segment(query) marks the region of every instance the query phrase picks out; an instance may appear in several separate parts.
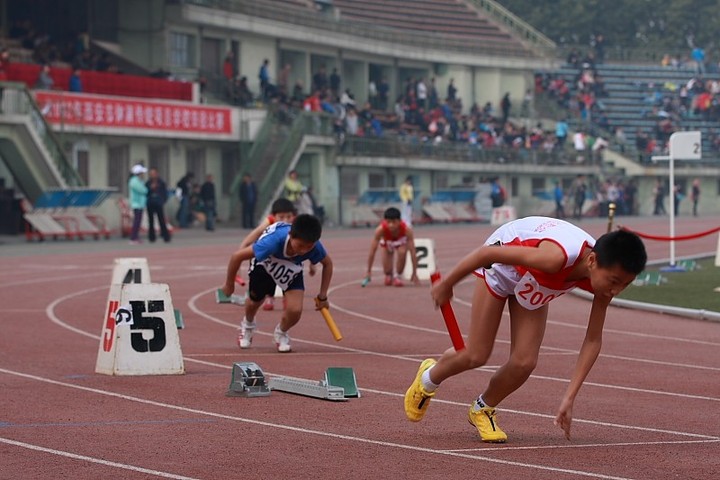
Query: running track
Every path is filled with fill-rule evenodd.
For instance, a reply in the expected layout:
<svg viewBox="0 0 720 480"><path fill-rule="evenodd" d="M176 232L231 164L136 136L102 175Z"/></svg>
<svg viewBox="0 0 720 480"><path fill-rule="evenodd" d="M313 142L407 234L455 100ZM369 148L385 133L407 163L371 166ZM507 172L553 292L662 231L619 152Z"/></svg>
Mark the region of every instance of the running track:
<svg viewBox="0 0 720 480"><path fill-rule="evenodd" d="M612 307L606 325L603 352L576 401L571 442L552 422L582 340L589 302L571 295L553 301L539 365L528 382L500 406L499 421L510 437L506 445L483 444L466 421L466 408L509 352L507 318L501 328L489 366L456 377L443 384L425 419L416 425L405 420L401 399L422 358L438 355L450 345L439 313L432 308L426 287L382 287L378 268L373 284L360 289L369 243L370 230L328 230L323 240L336 265L330 297L334 317L345 338L335 343L308 295L304 318L292 332L294 353L276 354L271 334L281 312L259 312L259 332L250 351L237 350L234 329L241 317L240 307L215 304L213 292L223 281L226 262L244 232L228 230L179 233L172 243L131 247L121 240L27 244L20 242L0 246L0 478L226 479L303 478L364 479L379 475L383 478L608 479L710 479L720 474L720 324ZM174 306L184 313L186 328L179 332L187 374L176 376L111 377L94 373L109 280L115 257L147 256L154 281L170 285ZM363 397L339 403L275 392L271 396L251 399L225 397L233 362L256 361L267 374L319 380L328 366L353 366ZM485 239L493 228L487 225L419 226L415 235L435 239L438 265L445 270ZM716 251L717 234L677 245L677 257ZM667 235L667 218L617 219L638 231ZM462 329L466 331L472 282L457 286L454 307ZM676 220L677 235L710 229L720 224L720 217ZM646 242L652 260L668 258L668 243ZM593 235L603 234L607 223L601 219L582 222ZM307 279L309 293L316 293L318 278Z"/></svg>

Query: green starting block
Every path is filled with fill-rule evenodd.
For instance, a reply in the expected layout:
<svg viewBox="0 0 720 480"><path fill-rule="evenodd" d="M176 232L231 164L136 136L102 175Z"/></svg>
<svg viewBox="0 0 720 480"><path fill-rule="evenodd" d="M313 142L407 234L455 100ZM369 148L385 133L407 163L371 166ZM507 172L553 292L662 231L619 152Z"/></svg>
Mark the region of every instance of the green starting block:
<svg viewBox="0 0 720 480"><path fill-rule="evenodd" d="M360 392L357 386L356 378L353 369L349 367L330 367L326 369L325 376L325 382L330 386L341 387L344 391L344 397L349 398L360 398Z"/></svg>
<svg viewBox="0 0 720 480"><path fill-rule="evenodd" d="M182 329L185 327L183 317L181 311L177 309L174 309L174 316L176 324L177 329Z"/></svg>
<svg viewBox="0 0 720 480"><path fill-rule="evenodd" d="M691 271L695 270L699 268L696 261L694 260L681 260L677 262L677 265L683 268L687 271Z"/></svg>
<svg viewBox="0 0 720 480"><path fill-rule="evenodd" d="M241 306L245 304L244 296L234 294L230 296L225 295L222 289L217 289L215 295L217 303L223 304L227 304L229 303L239 305Z"/></svg>
<svg viewBox="0 0 720 480"><path fill-rule="evenodd" d="M225 396L240 396L245 397L268 396L271 392L266 382L265 375L259 366L253 362L244 362L240 363L234 363L233 366L231 382Z"/></svg>
<svg viewBox="0 0 720 480"><path fill-rule="evenodd" d="M658 272L654 271L649 272L641 272L632 283L633 285L638 286L655 285L659 285L662 283L666 283L667 279Z"/></svg>

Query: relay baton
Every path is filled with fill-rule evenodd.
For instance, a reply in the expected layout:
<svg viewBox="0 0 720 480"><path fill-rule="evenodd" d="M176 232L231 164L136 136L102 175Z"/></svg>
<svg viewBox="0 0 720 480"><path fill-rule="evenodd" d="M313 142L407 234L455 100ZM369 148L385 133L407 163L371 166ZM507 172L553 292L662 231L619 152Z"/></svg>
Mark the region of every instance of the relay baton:
<svg viewBox="0 0 720 480"><path fill-rule="evenodd" d="M241 276L237 275L235 278L235 282L241 286L245 286L246 282L245 281Z"/></svg>
<svg viewBox="0 0 720 480"><path fill-rule="evenodd" d="M464 349L465 347L464 341L461 333L451 304L448 302L440 306L440 309L452 342L454 348L457 351ZM432 285L436 283L440 280L440 273L436 270L430 277Z"/></svg>
<svg viewBox="0 0 720 480"><path fill-rule="evenodd" d="M370 282L371 281L371 277L369 275L362 280L361 285L363 288L367 286Z"/></svg>
<svg viewBox="0 0 720 480"><path fill-rule="evenodd" d="M335 340L338 341L342 340L342 335L327 307L324 307L319 310L323 317ZM321 303L316 296L315 301L316 307Z"/></svg>

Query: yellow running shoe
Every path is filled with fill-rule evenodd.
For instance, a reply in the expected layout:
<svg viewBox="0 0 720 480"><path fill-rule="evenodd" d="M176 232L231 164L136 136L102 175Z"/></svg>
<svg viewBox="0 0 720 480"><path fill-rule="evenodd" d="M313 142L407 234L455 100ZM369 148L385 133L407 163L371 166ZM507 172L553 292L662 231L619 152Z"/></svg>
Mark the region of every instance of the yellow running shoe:
<svg viewBox="0 0 720 480"><path fill-rule="evenodd" d="M496 412L495 408L488 407L484 407L477 411L473 410L473 406L471 406L468 413L468 419L470 423L476 427L481 437L482 441L490 443L505 443L507 440L507 435L501 430L496 421Z"/></svg>
<svg viewBox="0 0 720 480"><path fill-rule="evenodd" d="M430 404L430 400L435 394L435 392L428 393L423 388L421 380L422 374L428 369L437 363L434 359L426 359L421 364L415 377L414 381L405 394L404 405L406 415L410 421L417 422L421 420Z"/></svg>

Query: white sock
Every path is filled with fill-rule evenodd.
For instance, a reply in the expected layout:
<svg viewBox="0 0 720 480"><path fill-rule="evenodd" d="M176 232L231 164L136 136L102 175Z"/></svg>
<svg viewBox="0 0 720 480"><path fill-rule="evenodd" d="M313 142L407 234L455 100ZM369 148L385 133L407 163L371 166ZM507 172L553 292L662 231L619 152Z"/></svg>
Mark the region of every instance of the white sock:
<svg viewBox="0 0 720 480"><path fill-rule="evenodd" d="M252 319L248 319L246 316L245 318L244 316L243 321L247 328L248 327L253 328L254 326L254 318Z"/></svg>
<svg viewBox="0 0 720 480"><path fill-rule="evenodd" d="M427 393L431 393L435 391L439 386L439 385L432 382L430 378L429 372L434 367L431 367L424 371L421 377L421 381L423 388Z"/></svg>
<svg viewBox="0 0 720 480"><path fill-rule="evenodd" d="M482 395L478 396L478 397L473 404L473 411L478 411L484 407L488 407L493 408L486 403L482 397Z"/></svg>

